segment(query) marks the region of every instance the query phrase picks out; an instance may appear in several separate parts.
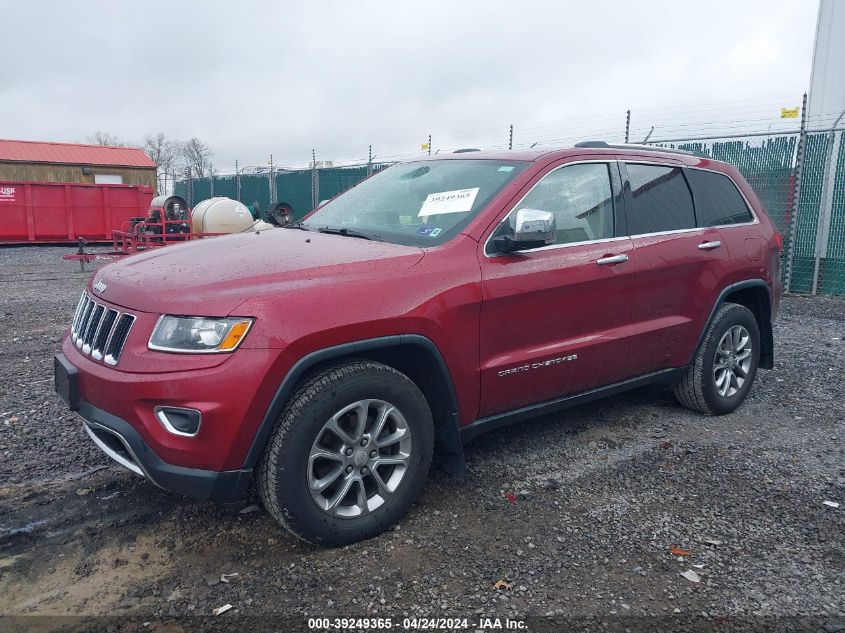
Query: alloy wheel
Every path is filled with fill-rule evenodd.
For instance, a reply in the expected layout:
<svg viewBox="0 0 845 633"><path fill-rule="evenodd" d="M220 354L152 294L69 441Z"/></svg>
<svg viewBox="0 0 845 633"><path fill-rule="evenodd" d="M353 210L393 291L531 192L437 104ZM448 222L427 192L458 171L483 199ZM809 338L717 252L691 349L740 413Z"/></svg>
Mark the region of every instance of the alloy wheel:
<svg viewBox="0 0 845 633"><path fill-rule="evenodd" d="M333 516L344 518L360 517L379 508L396 490L407 472L412 448L411 430L404 416L394 405L379 399L366 399L354 402L337 411L323 426L312 445L307 464L309 490L314 501L322 510Z"/></svg>
<svg viewBox="0 0 845 633"><path fill-rule="evenodd" d="M726 331L720 340L714 356L713 375L717 392L721 397L731 397L739 391L748 378L751 370L752 358L752 352L751 337L747 329L741 325L734 325Z"/></svg>

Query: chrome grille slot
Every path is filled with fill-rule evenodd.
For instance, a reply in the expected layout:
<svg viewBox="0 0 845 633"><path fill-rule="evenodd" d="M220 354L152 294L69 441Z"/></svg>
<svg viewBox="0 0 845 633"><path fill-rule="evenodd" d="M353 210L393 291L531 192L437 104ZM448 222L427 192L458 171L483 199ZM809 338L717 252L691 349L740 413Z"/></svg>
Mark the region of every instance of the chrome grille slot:
<svg viewBox="0 0 845 633"><path fill-rule="evenodd" d="M104 306L99 304L95 304L82 338L83 347L82 348L83 353L88 354L91 350L91 346L105 310Z"/></svg>
<svg viewBox="0 0 845 633"><path fill-rule="evenodd" d="M136 317L129 313L122 313L118 310L97 302L85 292L78 303L71 325L71 340L82 353L89 355L96 361L103 361L110 365L116 365L125 344L127 337Z"/></svg>
<svg viewBox="0 0 845 633"><path fill-rule="evenodd" d="M74 342L77 335L78 325L81 315L86 304L88 300L87 295L83 293L83 294L79 301L73 317L71 328L71 335Z"/></svg>
<svg viewBox="0 0 845 633"><path fill-rule="evenodd" d="M118 361L127 337L135 319L134 315L124 313L118 318L112 334L111 338L106 347L105 354L105 362L110 365L116 365Z"/></svg>
<svg viewBox="0 0 845 633"><path fill-rule="evenodd" d="M108 309L105 314L92 344L91 356L99 361L103 356L103 351L111 333L118 314L116 310L112 309Z"/></svg>
<svg viewBox="0 0 845 633"><path fill-rule="evenodd" d="M82 315L77 331L77 335L75 343L78 348L81 348L83 343L82 338L87 328L95 303L91 300L89 298L84 309Z"/></svg>
<svg viewBox="0 0 845 633"><path fill-rule="evenodd" d="M72 326L72 337L74 344L79 336L79 332L83 318L89 302L87 295L83 295L83 296Z"/></svg>

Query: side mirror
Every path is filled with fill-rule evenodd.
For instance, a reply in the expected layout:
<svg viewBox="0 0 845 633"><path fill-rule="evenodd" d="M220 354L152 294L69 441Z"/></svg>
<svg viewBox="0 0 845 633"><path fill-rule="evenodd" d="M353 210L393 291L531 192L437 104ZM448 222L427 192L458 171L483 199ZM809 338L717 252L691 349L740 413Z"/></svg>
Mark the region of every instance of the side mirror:
<svg viewBox="0 0 845 633"><path fill-rule="evenodd" d="M493 242L499 252L507 253L528 248L536 248L554 243L556 236L556 223L554 214L547 211L525 208L517 210L511 217L512 235L504 235L494 238Z"/></svg>

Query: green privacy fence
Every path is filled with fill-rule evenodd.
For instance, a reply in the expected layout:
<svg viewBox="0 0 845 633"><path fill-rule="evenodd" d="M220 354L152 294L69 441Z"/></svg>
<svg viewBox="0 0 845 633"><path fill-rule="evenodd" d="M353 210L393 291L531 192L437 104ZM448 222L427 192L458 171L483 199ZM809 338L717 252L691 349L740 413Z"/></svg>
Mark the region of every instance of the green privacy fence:
<svg viewBox="0 0 845 633"><path fill-rule="evenodd" d="M777 135L744 139L679 141L664 145L701 153L735 165L752 186L772 219L784 237L784 250L782 270L786 287L792 292L845 295L845 151L844 132L807 133L799 153L799 134Z"/></svg>
<svg viewBox="0 0 845 633"><path fill-rule="evenodd" d="M213 196L223 196L239 200L252 209L258 209L261 213L266 212L272 203L285 203L293 209L293 219L299 219L312 210L317 202L331 198L357 184L367 177L368 173L373 173L385 167L384 163L347 167L324 167L314 170L310 169L274 171L272 182L269 173L232 175L217 175L213 179L208 177L177 181L174 193L186 199L191 207L197 203Z"/></svg>

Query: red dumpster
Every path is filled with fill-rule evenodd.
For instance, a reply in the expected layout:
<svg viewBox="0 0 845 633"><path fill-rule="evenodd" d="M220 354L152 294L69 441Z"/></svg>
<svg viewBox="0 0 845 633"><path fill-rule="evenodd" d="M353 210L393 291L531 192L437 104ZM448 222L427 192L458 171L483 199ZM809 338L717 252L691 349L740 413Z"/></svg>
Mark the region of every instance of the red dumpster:
<svg viewBox="0 0 845 633"><path fill-rule="evenodd" d="M153 196L153 190L150 186L33 182L18 182L0 181L0 243L41 243L74 242L81 236L88 241L111 241L113 230L118 230L133 217L145 216Z"/></svg>

